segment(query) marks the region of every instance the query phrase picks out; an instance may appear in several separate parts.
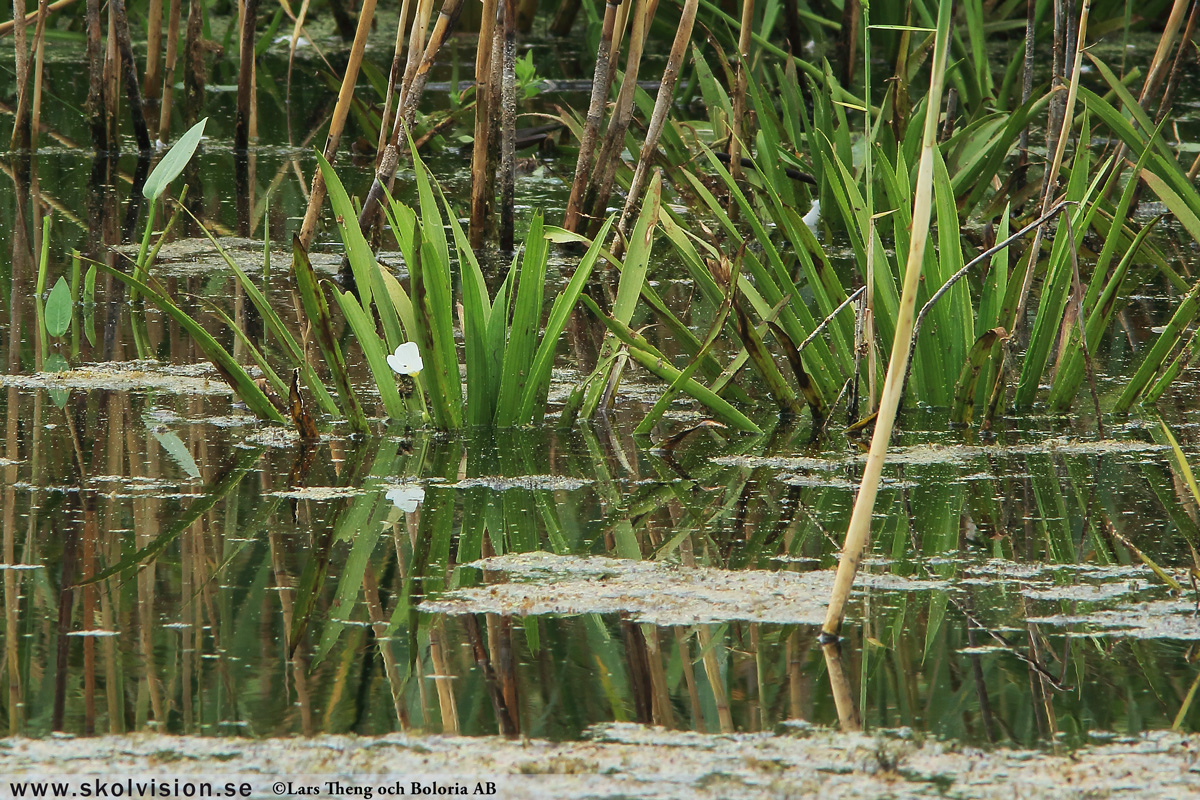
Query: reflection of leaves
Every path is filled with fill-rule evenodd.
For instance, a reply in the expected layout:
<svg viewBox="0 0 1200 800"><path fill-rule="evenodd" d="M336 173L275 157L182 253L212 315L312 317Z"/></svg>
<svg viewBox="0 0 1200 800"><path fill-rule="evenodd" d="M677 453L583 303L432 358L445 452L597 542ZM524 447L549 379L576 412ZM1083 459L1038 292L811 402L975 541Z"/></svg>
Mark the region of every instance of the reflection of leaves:
<svg viewBox="0 0 1200 800"><path fill-rule="evenodd" d="M58 353L50 353L43 359L43 370L52 373L59 373L69 370L69 364L65 357ZM63 389L52 388L47 391L52 400L58 408L64 408L69 395L68 391Z"/></svg>
<svg viewBox="0 0 1200 800"><path fill-rule="evenodd" d="M70 327L73 303L69 286L64 278L60 277L53 288L47 301L45 309L46 330L49 335L55 337L62 337Z"/></svg>
<svg viewBox="0 0 1200 800"><path fill-rule="evenodd" d="M207 487L208 491L190 504L186 510L180 513L170 527L145 546L123 559L117 564L104 570L79 584L95 583L158 556L176 538L192 524L238 486L247 472L257 461L265 449L261 446L242 450L233 465L219 474Z"/></svg>
<svg viewBox="0 0 1200 800"><path fill-rule="evenodd" d="M197 479L201 477L200 471L190 451L177 434L163 426L155 425L147 419L147 427L169 456L193 479Z"/></svg>

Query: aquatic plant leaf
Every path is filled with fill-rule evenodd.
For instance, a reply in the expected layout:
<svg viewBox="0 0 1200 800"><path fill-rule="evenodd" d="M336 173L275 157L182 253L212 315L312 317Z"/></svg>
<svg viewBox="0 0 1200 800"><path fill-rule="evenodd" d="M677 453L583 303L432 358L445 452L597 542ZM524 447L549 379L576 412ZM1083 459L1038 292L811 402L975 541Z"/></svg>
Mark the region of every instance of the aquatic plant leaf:
<svg viewBox="0 0 1200 800"><path fill-rule="evenodd" d="M84 286L82 298L83 304L83 317L84 333L90 345L95 346L95 283L96 267L94 263L89 266L84 278Z"/></svg>
<svg viewBox="0 0 1200 800"><path fill-rule="evenodd" d="M616 337L628 347L629 355L644 368L670 384L680 378L681 371L672 365L666 357L655 349L642 337L614 317L604 314L590 297L585 294L581 298L595 316L603 322ZM739 430L755 433L763 432L758 426L729 403L711 390L690 378L682 382L682 391L710 409L715 414Z"/></svg>
<svg viewBox="0 0 1200 800"><path fill-rule="evenodd" d="M396 377L387 360L388 356L383 342L378 335L369 317L357 300L350 292L340 292L336 286L330 285L329 289L341 309L363 352L379 391L381 401L388 416L393 419L406 419L408 415L397 388Z"/></svg>
<svg viewBox="0 0 1200 800"><path fill-rule="evenodd" d="M559 340L600 255L603 242L607 240L616 216L610 215L578 264L567 286L554 300L540 343L534 356L525 387L518 418L524 423L539 423L544 419L545 407L552 375L554 358Z"/></svg>
<svg viewBox="0 0 1200 800"><path fill-rule="evenodd" d="M326 364L340 399L342 410L353 432L366 433L368 429L366 418L350 380L341 349L334 331L327 301L298 236L293 236L293 273L306 317L312 325L316 340L326 360Z"/></svg>
<svg viewBox="0 0 1200 800"><path fill-rule="evenodd" d="M186 207L181 205L182 209L191 216L222 259L232 272L248 298L259 312L268 329L283 348L291 367L300 369L302 377L311 394L323 411L332 415L339 414L338 406L306 358L300 345L284 323L278 312L273 308L263 293L206 227L195 218Z"/></svg>
<svg viewBox="0 0 1200 800"><path fill-rule="evenodd" d="M188 448L176 433L148 418L143 418L147 428L163 449L190 478L199 479L201 475L199 468Z"/></svg>
<svg viewBox="0 0 1200 800"><path fill-rule="evenodd" d="M970 424L973 414L980 372L992 356L996 345L1008 336L1003 328L998 327L987 331L977 339L968 354L953 390L954 403L951 414L951 420L958 423Z"/></svg>
<svg viewBox="0 0 1200 800"><path fill-rule="evenodd" d="M496 402L495 423L502 427L525 423L520 414L526 387L530 380L530 370L535 359L545 292L545 278L548 255L548 244L543 235L542 215L537 211L532 219L516 278L516 291L506 347L499 377L499 389Z"/></svg>
<svg viewBox="0 0 1200 800"><path fill-rule="evenodd" d="M192 337L196 344L251 412L263 419L283 424L285 420L247 372L197 321L184 312L171 300L135 278L104 264L98 264L100 269L135 288L161 310L173 319Z"/></svg>
<svg viewBox="0 0 1200 800"><path fill-rule="evenodd" d="M70 289L64 277L60 276L50 293L46 303L45 310L46 332L53 337L62 337L68 330L71 323L73 308L73 302Z"/></svg>
<svg viewBox="0 0 1200 800"><path fill-rule="evenodd" d="M170 183L181 173L193 156L201 140L208 117L198 122L182 135L151 172L143 187L143 196L152 201L157 200L165 191Z"/></svg>
<svg viewBox="0 0 1200 800"><path fill-rule="evenodd" d="M348 195L334 169L319 151L317 151L318 164L323 176L347 258L349 262L364 312L371 317L372 286L371 273L377 269L375 257L358 224L357 215Z"/></svg>

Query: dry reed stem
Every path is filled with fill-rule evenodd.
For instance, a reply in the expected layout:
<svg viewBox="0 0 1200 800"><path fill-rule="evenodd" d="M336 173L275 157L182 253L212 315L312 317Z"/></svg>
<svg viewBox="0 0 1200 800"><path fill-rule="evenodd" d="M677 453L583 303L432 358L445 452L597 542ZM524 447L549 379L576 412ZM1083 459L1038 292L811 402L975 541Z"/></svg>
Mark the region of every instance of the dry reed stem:
<svg viewBox="0 0 1200 800"><path fill-rule="evenodd" d="M856 572L869 536L872 515L885 457L902 393L924 253L929 233L933 188L933 153L936 143L938 117L946 68L949 27L950 0L941 0L939 7L937 37L926 104L926 115L913 204L911 243L907 257L902 293L896 320L896 331L871 444L858 494L848 528L822 632L822 639L832 640L839 631Z"/></svg>
<svg viewBox="0 0 1200 800"><path fill-rule="evenodd" d="M1042 198L1041 214L1044 218L1053 206L1058 176L1060 172L1071 127L1077 94L1091 0L1085 0L1081 10L1074 67L1062 116L1061 127L1059 131ZM1016 311L1009 327L1010 337L1004 348L1005 354L1016 339L1025 314L1026 306L1045 229L1045 222L1037 228L1032 243Z"/></svg>
<svg viewBox="0 0 1200 800"><path fill-rule="evenodd" d="M136 139L141 152L148 152L151 148L151 143L144 113L142 98L130 36L130 30L124 0L109 0L115 28L120 56L121 66Z"/></svg>
<svg viewBox="0 0 1200 800"><path fill-rule="evenodd" d="M35 58L33 93L31 110L29 135L31 152L36 152L38 145L38 135L41 122L41 100L42 96L45 42L45 28L48 4L46 0L40 0L34 40Z"/></svg>
<svg viewBox="0 0 1200 800"><path fill-rule="evenodd" d="M358 75L375 10L376 0L364 0L359 15L358 26L336 105L330 123L330 128L323 154L330 164L334 163L339 143L349 112ZM304 248L308 248L315 232L317 220L326 195L326 188L321 171L315 168L309 199L299 237Z"/></svg>
<svg viewBox="0 0 1200 800"><path fill-rule="evenodd" d="M407 101L408 89L412 83L424 52L423 46L426 40L426 35L433 8L433 0L419 0L413 24L410 30L409 51L401 87L398 104L398 108L402 109Z"/></svg>
<svg viewBox="0 0 1200 800"><path fill-rule="evenodd" d="M28 123L29 111L28 82L28 49L26 27L25 4L24 0L13 0L15 65L17 92L17 107L10 142L10 150L23 150L29 146L29 127Z"/></svg>
<svg viewBox="0 0 1200 800"><path fill-rule="evenodd" d="M497 10L497 0L483 0L481 25L478 42L475 74L476 84L476 101L472 163L471 211L469 228L470 242L473 248L481 247L485 238L490 205L492 201L493 173L491 166L491 136L492 124L491 105L492 97L490 81L493 41Z"/></svg>
<svg viewBox="0 0 1200 800"><path fill-rule="evenodd" d="M394 99L399 99L396 97L397 87L401 73L401 61L404 51L405 40L404 35L411 0L402 0L399 15L394 46L394 52L387 85L381 117L380 128L377 143L376 167L383 158L385 148L389 140L389 127Z"/></svg>
<svg viewBox="0 0 1200 800"><path fill-rule="evenodd" d="M13 32L16 25L16 18L0 23L0 39ZM59 0L47 7L48 12L52 13L74 4L78 0ZM35 10L27 13L24 17L24 22L28 23L35 21L39 12Z"/></svg>
<svg viewBox="0 0 1200 800"><path fill-rule="evenodd" d="M415 121L416 112L428 80L429 72L441 48L453 30L464 5L464 0L445 0L415 72L410 80L407 80L402 92L401 109L393 135L393 142L398 143L399 137L405 131L411 131Z"/></svg>
<svg viewBox="0 0 1200 800"><path fill-rule="evenodd" d="M624 148L626 132L632 118L634 96L637 86L638 73L643 52L646 35L651 21L650 14L652 0L640 0L634 15L626 66L620 90L592 176L595 180L591 183L595 199L591 205L592 215L591 226L598 228L604 218L621 152Z"/></svg>
<svg viewBox="0 0 1200 800"><path fill-rule="evenodd" d="M239 5L242 12L240 45L239 52L239 70L234 143L235 151L246 151L249 147L252 110L252 100L254 76L255 31L258 5L258 0L243 0Z"/></svg>
<svg viewBox="0 0 1200 800"><path fill-rule="evenodd" d="M400 104L390 140L385 148L373 181L358 218L359 226L364 235L368 237L377 219L384 200L385 188L389 193L393 188L399 162L399 138L411 129L415 120L416 110L428 79L429 71L441 47L453 29L463 6L463 0L445 0L415 73L402 89Z"/></svg>
<svg viewBox="0 0 1200 800"><path fill-rule="evenodd" d="M503 9L503 66L500 97L501 101L500 140L500 250L506 252L512 252L514 245L515 159L515 120L516 116L515 75L516 0L501 0Z"/></svg>
<svg viewBox="0 0 1200 800"><path fill-rule="evenodd" d="M609 90L611 48L618 9L622 4L622 0L607 0L588 110L563 224L564 229L574 232L578 230L579 221L594 158L596 142L603 119L605 101Z"/></svg>
<svg viewBox="0 0 1200 800"><path fill-rule="evenodd" d="M157 141L160 146L169 140L170 121L173 97L174 77L178 52L178 40L181 11L181 0L171 0L169 10L165 59L163 72L159 122L157 130Z"/></svg>
<svg viewBox="0 0 1200 800"><path fill-rule="evenodd" d="M652 161L656 153L659 139L666 123L673 97L673 93L691 36L698 6L698 0L685 0L678 26L663 74L643 146L640 153L638 162L620 219L618 227L620 234L626 235L629 216L638 201Z"/></svg>
<svg viewBox="0 0 1200 800"><path fill-rule="evenodd" d="M727 150L730 157L730 173L733 180L738 181L742 178L741 153L741 146L744 135L743 127L746 108L747 74L754 12L754 0L743 0L739 30L738 53L732 109L733 117L730 123L730 136ZM736 202L731 196L729 203L731 212L736 210ZM850 2L845 7L850 8Z"/></svg>
<svg viewBox="0 0 1200 800"><path fill-rule="evenodd" d="M158 96L161 73L162 27L162 0L149 0L147 27L147 47L146 66L143 81L144 89L146 98L154 98Z"/></svg>

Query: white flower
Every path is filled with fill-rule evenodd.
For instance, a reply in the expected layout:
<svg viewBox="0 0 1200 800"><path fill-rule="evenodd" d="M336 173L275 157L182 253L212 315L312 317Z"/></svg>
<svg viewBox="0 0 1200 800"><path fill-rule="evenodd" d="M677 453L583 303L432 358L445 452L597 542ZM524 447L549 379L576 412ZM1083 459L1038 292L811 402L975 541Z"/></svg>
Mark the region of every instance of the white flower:
<svg viewBox="0 0 1200 800"><path fill-rule="evenodd" d="M425 492L421 486L413 484L403 484L394 486L386 493L386 497L400 510L407 513L415 512L425 496Z"/></svg>
<svg viewBox="0 0 1200 800"><path fill-rule="evenodd" d="M407 342L398 346L393 354L387 356L387 361L390 367L398 374L415 377L422 369L423 365L418 346L415 342Z"/></svg>
<svg viewBox="0 0 1200 800"><path fill-rule="evenodd" d="M802 219L805 225L815 233L817 228L818 223L820 216L820 201L815 199L809 211Z"/></svg>

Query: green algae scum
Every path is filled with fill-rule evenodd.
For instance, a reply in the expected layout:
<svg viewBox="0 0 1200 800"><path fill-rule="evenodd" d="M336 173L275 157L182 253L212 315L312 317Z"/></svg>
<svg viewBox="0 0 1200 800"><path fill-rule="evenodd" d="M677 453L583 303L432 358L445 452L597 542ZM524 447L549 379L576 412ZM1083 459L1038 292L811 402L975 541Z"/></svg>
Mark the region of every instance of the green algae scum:
<svg viewBox="0 0 1200 800"><path fill-rule="evenodd" d="M314 0L304 4L182 0L18 2L0 27L2 128L0 215L0 597L0 797L1023 798L1200 796L1200 368L1200 228L1199 3L1182 0L904 0L503 0Z"/></svg>

